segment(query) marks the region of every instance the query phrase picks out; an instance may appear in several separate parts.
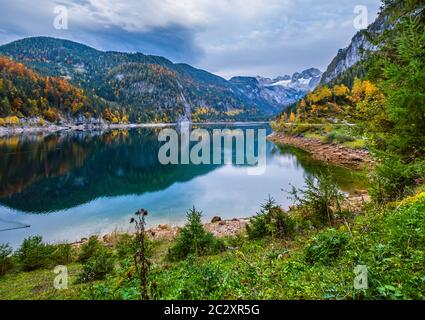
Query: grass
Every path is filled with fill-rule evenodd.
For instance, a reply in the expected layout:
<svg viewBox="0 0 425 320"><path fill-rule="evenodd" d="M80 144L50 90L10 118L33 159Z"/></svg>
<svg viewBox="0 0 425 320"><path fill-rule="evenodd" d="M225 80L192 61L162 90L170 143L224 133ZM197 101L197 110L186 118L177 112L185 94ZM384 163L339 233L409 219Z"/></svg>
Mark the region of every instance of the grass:
<svg viewBox="0 0 425 320"><path fill-rule="evenodd" d="M56 300L79 299L82 288L89 286L87 285L78 285L74 284L78 274L81 269L81 265L77 264L68 265L69 285L67 290L56 290L54 287L54 279L57 275L51 270L44 269L30 272L14 272L6 275L0 278L0 300Z"/></svg>
<svg viewBox="0 0 425 320"><path fill-rule="evenodd" d="M395 209L389 208L379 211L372 209L358 219L350 228L343 225L331 232L327 230L300 236L295 241L289 242L266 239L258 241L249 241L243 238L237 240L237 249L218 256L183 262L158 273L156 279L158 286L163 287L164 299L425 299L425 193L411 199ZM355 276L354 269L358 265L366 265L369 270L369 290L356 290L353 284ZM347 241L340 251L331 250L332 254L328 255L326 250L333 247L336 243L332 240L335 235L341 235ZM327 259L318 258L322 253L312 256L307 254L312 246L321 243L321 250Z"/></svg>
<svg viewBox="0 0 425 320"><path fill-rule="evenodd" d="M352 149L366 149L367 147L367 141L363 139L354 139L356 140L344 142L342 145L345 147Z"/></svg>
<svg viewBox="0 0 425 320"><path fill-rule="evenodd" d="M367 141L363 137L359 136L354 127L327 124L320 126L309 125L301 126L297 126L292 129L292 134L303 134L305 138L315 139L327 143L336 143L340 144L345 147L352 149L367 149Z"/></svg>
<svg viewBox="0 0 425 320"><path fill-rule="evenodd" d="M343 146L350 149L366 149L367 147L367 142L365 139L356 137L352 141L348 141L342 140L344 142L339 142L338 140L334 141L339 143ZM304 137L311 139L315 139L324 142L329 142L327 139L328 134L324 135L323 133L313 132L308 132L304 134ZM346 136L342 136L343 139Z"/></svg>
<svg viewBox="0 0 425 320"><path fill-rule="evenodd" d="M325 136L319 133L315 132L308 132L303 135L306 137L306 138L319 140L323 142L325 142Z"/></svg>

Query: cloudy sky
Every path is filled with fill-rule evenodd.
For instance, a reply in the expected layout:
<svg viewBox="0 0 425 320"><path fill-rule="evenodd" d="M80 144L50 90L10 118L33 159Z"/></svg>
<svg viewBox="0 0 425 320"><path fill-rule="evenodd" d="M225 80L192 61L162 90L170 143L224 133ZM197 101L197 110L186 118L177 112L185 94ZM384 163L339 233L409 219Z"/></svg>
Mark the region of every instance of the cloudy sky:
<svg viewBox="0 0 425 320"><path fill-rule="evenodd" d="M30 36L51 36L78 41L102 50L109 50L146 53L164 56L175 62L184 62L220 75L226 78L236 75L259 75L271 77L300 71L310 67L316 67L324 70L339 49L348 45L352 37L357 31L352 23L357 15L354 11L356 6L362 5L368 8L368 17L369 23L373 22L379 9L380 0L156 0L0 0L0 44ZM68 14L68 29L55 29L54 24L57 6L66 6Z"/></svg>

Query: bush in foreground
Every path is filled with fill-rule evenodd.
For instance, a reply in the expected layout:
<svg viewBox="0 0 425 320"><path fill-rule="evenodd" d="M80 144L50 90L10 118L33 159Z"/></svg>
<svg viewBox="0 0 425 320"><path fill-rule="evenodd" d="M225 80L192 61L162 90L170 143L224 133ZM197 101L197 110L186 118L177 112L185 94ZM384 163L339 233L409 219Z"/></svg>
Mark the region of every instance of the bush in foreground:
<svg viewBox="0 0 425 320"><path fill-rule="evenodd" d="M114 258L113 254L111 250L103 247L93 253L93 255L84 262L82 270L79 276L78 282L83 283L90 282L103 279L114 270Z"/></svg>
<svg viewBox="0 0 425 320"><path fill-rule="evenodd" d="M119 235L118 239L116 243L115 248L117 252L118 257L122 259L129 257L131 257L132 258L137 250L137 244L135 240L135 237L129 234L125 233L126 234Z"/></svg>
<svg viewBox="0 0 425 320"><path fill-rule="evenodd" d="M338 186L331 178L330 173L319 173L316 178L310 175L306 180L306 184L304 189L299 189L293 188L290 194L298 207L305 212L307 218L311 220L314 224L319 226L326 225L332 226L336 218L337 214L341 213L341 207L342 203L345 198L343 194L339 190Z"/></svg>
<svg viewBox="0 0 425 320"><path fill-rule="evenodd" d="M70 244L64 243L66 244L59 244L54 246L52 252L52 257L51 255L52 262L56 265L67 265L73 262L74 260L74 251L71 244Z"/></svg>
<svg viewBox="0 0 425 320"><path fill-rule="evenodd" d="M378 203L381 204L401 199L407 195L411 194L416 186L416 181L422 182L425 172L425 160L419 159L411 163L406 163L400 158L396 156L389 157L388 156L377 165L371 177L372 182L370 190L370 194L373 200Z"/></svg>
<svg viewBox="0 0 425 320"><path fill-rule="evenodd" d="M88 241L88 242L82 245L78 257L78 261L82 263L86 262L98 252L98 251L102 249L102 245L99 240L97 236L91 236Z"/></svg>
<svg viewBox="0 0 425 320"><path fill-rule="evenodd" d="M250 223L247 227L247 232L250 239L258 239L262 238L266 236L271 236L276 237L282 239L286 238L290 238L294 232L295 228L295 223L287 213L279 206L278 206L273 198L269 197L269 198L265 203L261 205L261 209L259 213L251 219Z"/></svg>
<svg viewBox="0 0 425 320"><path fill-rule="evenodd" d="M29 237L30 238L25 239L16 254L22 270L25 271L30 271L50 266L51 260L52 246L47 244L43 243L42 237L39 236Z"/></svg>
<svg viewBox="0 0 425 320"><path fill-rule="evenodd" d="M202 213L193 208L187 214L187 223L184 228L182 228L173 245L169 250L167 256L169 260L174 261L183 260L192 254L197 256L215 254L224 251L225 247L223 242L215 237L213 234L205 231L201 221Z"/></svg>
<svg viewBox="0 0 425 320"><path fill-rule="evenodd" d="M339 232L334 229L329 229L326 231L321 233L316 237L314 238L312 243L307 247L305 255L306 261L311 264L317 263L328 264L330 263L340 255L346 247L349 241L349 236L345 233Z"/></svg>

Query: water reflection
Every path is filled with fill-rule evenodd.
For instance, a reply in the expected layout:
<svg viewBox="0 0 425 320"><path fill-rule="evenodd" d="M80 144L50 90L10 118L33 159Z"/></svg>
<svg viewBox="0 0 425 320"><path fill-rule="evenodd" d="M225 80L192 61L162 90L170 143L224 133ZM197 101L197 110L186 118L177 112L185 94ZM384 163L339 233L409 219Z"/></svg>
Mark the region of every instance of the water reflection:
<svg viewBox="0 0 425 320"><path fill-rule="evenodd" d="M151 211L150 224L168 223L179 224L184 220L186 210L194 205L204 211L205 220L217 214L225 218L252 216L269 193L285 206L290 204L282 189L288 190L291 184L298 187L303 185L306 175L314 174L326 167L322 163L311 160L308 154L297 149L267 143L267 169L265 174L260 176L249 176L243 166L223 165L161 165L158 160L158 151L161 145L157 140L159 129L135 129L130 131L88 132L75 132L42 136L0 138L0 230L3 221L18 222L31 225L28 229L0 232L0 243L8 242L16 246L28 235L40 234L48 241L76 240L90 234L128 228L128 218L132 212L143 207ZM331 168L333 173L343 189L349 190L358 184L357 176L345 169Z"/></svg>

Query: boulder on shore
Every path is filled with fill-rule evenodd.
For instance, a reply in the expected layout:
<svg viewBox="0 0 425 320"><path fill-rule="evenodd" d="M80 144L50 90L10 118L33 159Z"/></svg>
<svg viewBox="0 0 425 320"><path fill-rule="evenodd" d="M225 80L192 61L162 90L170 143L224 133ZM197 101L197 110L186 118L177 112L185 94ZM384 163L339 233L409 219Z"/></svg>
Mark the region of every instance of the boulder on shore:
<svg viewBox="0 0 425 320"><path fill-rule="evenodd" d="M218 223L222 221L222 218L218 216L215 216L211 221L211 223Z"/></svg>

